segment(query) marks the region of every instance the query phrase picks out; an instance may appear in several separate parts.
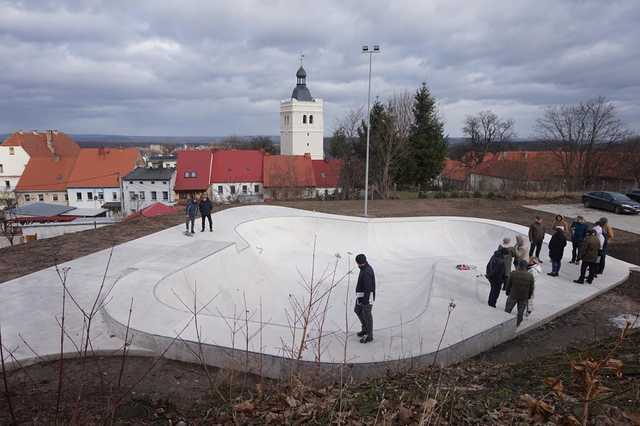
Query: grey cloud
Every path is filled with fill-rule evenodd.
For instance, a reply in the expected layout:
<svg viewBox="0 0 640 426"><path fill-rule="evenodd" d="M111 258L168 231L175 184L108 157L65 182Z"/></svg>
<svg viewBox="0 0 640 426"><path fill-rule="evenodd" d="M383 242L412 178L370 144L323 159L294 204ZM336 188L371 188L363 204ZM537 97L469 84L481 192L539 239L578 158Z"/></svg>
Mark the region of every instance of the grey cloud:
<svg viewBox="0 0 640 426"><path fill-rule="evenodd" d="M379 42L384 50L374 58L373 95L383 97L407 90L412 92L425 80L439 102L449 135L458 136L464 116L488 108L515 119L519 135L528 136L543 105L574 102L602 94L618 104L621 115L632 129L640 130L640 52L635 45L640 38L640 6L634 1L539 1L535 2L477 1L324 2L239 0L234 2L89 0L0 1L0 132L28 128L58 127L71 132L185 135L278 134L278 101L291 95L300 52L304 52L311 94L325 99L325 132L329 133L336 118L350 108L357 108L366 102L368 61L360 52L360 44Z"/></svg>

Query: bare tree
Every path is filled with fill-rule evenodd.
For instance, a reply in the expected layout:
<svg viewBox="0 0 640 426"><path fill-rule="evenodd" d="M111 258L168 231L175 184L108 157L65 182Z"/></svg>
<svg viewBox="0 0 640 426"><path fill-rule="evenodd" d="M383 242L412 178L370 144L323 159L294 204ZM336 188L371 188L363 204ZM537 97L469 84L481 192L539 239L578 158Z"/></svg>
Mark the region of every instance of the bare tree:
<svg viewBox="0 0 640 426"><path fill-rule="evenodd" d="M406 157L409 137L413 120L413 96L408 91L394 95L388 99L382 118L378 123L377 136L374 149L374 154L378 170L373 170L374 182L379 191L382 198L388 198L393 184L396 180L394 175L402 159Z"/></svg>
<svg viewBox="0 0 640 426"><path fill-rule="evenodd" d="M636 186L640 186L640 135L635 135L637 136L630 137L623 143L621 151L619 155L618 162L621 166L624 174L634 178Z"/></svg>
<svg viewBox="0 0 640 426"><path fill-rule="evenodd" d="M503 120L491 110L480 111L477 115L470 115L466 117L463 128L463 133L470 140L470 149L465 158L467 164L472 167L477 165L483 161L487 153L496 152L503 150L506 144L512 140L516 135L514 129L514 120L510 119Z"/></svg>
<svg viewBox="0 0 640 426"><path fill-rule="evenodd" d="M334 127L334 133L339 131L343 134L348 138L358 138L358 128L363 119L365 118L364 107L360 106L359 108L353 109L348 111L345 116L340 119L336 119Z"/></svg>
<svg viewBox="0 0 640 426"><path fill-rule="evenodd" d="M364 188L364 167L362 161L362 157L358 151L358 139L359 135L358 130L364 118L363 109L361 106L360 108L348 111L342 119L336 121L335 128L330 144L330 152L331 156L342 161L342 165L338 185L340 188L339 195L345 199L350 199L358 189Z"/></svg>
<svg viewBox="0 0 640 426"><path fill-rule="evenodd" d="M16 218L13 209L17 206L16 201L12 198L2 198L0 201L0 232L8 241L12 247L14 244L15 237L22 234L22 229L16 221Z"/></svg>
<svg viewBox="0 0 640 426"><path fill-rule="evenodd" d="M612 146L625 140L628 135L623 123L618 117L615 105L603 97L599 97L571 105L550 106L545 109L542 117L536 121L536 132L539 138L550 147L555 154L565 180L572 190L588 187L598 175L602 167L602 158Z"/></svg>

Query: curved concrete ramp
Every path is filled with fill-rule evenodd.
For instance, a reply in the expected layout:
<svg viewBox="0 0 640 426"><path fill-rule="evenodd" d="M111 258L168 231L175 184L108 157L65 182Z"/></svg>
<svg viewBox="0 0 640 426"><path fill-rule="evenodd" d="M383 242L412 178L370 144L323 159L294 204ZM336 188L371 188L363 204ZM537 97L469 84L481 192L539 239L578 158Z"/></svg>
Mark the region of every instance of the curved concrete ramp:
<svg viewBox="0 0 640 426"><path fill-rule="evenodd" d="M486 262L503 237L526 233L524 226L474 218L440 217L364 219L267 206L249 206L225 210L215 215L215 233L198 233L171 249L133 265L133 271L121 279L104 314L112 332L123 337L131 298L136 306L130 322L135 344L172 358L243 370L278 378L296 369L316 369L327 375L346 363L353 376L370 376L394 369L457 362L515 337L517 333L538 325L627 279L630 265L610 258L607 271L595 286L578 286L571 282L577 275L577 267L564 263L560 277L554 279L544 274L538 278L534 313L516 330L515 316L486 306L489 285L483 275ZM357 275L353 257L358 253L366 253L377 277L377 297L374 306L374 342L361 345L355 335L360 326L353 312L355 283ZM459 271L457 264L474 265L477 269ZM163 232L182 233L181 226ZM505 300L504 292L498 303L503 308Z"/></svg>

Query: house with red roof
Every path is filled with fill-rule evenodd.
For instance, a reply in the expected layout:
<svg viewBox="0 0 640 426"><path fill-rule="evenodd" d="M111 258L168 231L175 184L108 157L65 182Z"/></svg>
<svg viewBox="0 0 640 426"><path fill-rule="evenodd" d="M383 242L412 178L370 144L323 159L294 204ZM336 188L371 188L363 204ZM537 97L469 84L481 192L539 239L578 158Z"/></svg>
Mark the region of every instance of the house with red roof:
<svg viewBox="0 0 640 426"><path fill-rule="evenodd" d="M2 143L2 152L7 155L1 159L4 171L4 161L11 165L12 173L17 175L10 178L5 178L3 184L16 182L14 190L18 206L38 202L45 202L57 204L68 204L67 186L77 158L81 148L67 135L57 131L49 130L44 132L17 132L13 134ZM23 162L28 158L27 164Z"/></svg>
<svg viewBox="0 0 640 426"><path fill-rule="evenodd" d="M342 161L335 159L326 159L322 160L312 160L312 165L314 174L314 178L316 186L315 190L316 196L323 197L327 197L335 195L340 191L339 184L340 178L340 174L342 167Z"/></svg>
<svg viewBox="0 0 640 426"><path fill-rule="evenodd" d="M208 149L204 150L183 150L177 151L177 162L175 184L174 190L178 201L184 203L190 197L198 197L209 190L210 186L213 166L213 151Z"/></svg>
<svg viewBox="0 0 640 426"><path fill-rule="evenodd" d="M213 198L218 201L228 201L237 199L244 196L263 196L263 165L264 153L259 150L239 150L231 149L229 150L217 150L213 152L213 162L210 185Z"/></svg>
<svg viewBox="0 0 640 426"><path fill-rule="evenodd" d="M265 199L279 200L288 199L313 198L315 194L316 183L313 165L310 155L266 155L264 158L264 195Z"/></svg>
<svg viewBox="0 0 640 426"><path fill-rule="evenodd" d="M136 168L136 164L142 164L142 158L137 148L113 148L102 147L98 148L81 148L67 184L67 194L70 206L78 208L91 208L96 209L104 207L113 212L122 211L122 199L121 182L123 177Z"/></svg>

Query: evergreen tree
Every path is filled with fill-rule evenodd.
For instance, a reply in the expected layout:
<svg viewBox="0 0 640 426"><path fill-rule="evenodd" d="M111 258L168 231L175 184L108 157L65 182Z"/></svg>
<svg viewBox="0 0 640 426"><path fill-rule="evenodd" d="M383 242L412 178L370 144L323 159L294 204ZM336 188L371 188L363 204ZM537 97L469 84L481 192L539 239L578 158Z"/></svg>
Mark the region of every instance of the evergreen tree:
<svg viewBox="0 0 640 426"><path fill-rule="evenodd" d="M415 94L413 110L414 119L409 138L409 147L403 177L406 182L424 188L428 186L432 179L439 175L443 168L447 152L447 143L444 133L444 124L439 118L435 100L430 93L424 81Z"/></svg>

